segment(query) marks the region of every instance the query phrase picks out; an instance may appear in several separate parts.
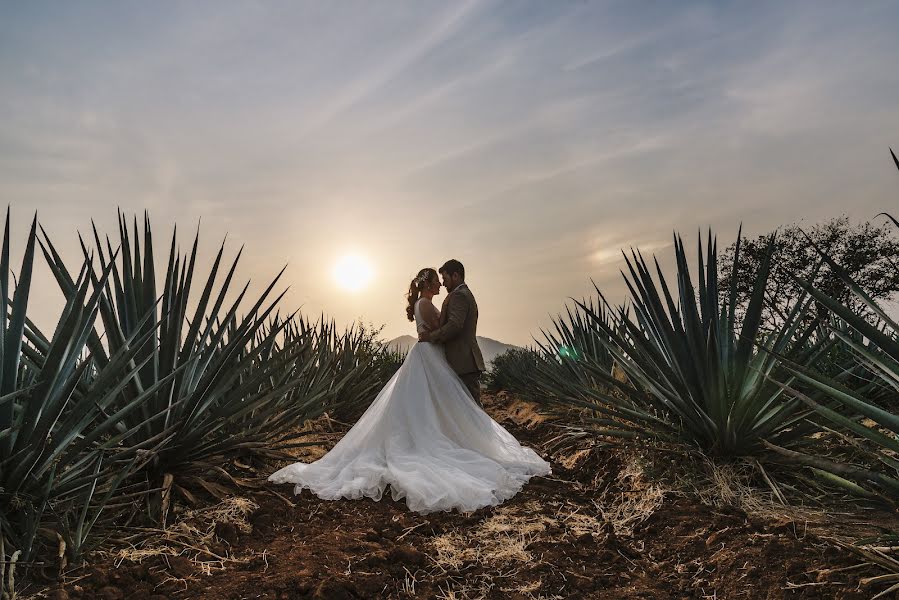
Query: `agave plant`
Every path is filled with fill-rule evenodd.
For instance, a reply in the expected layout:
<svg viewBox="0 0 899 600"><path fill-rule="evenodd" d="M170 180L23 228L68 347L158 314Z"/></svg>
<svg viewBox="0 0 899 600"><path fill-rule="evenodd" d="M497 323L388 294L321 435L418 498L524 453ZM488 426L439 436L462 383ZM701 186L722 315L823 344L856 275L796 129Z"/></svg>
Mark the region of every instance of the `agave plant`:
<svg viewBox="0 0 899 600"><path fill-rule="evenodd" d="M99 370L83 351L92 330L104 284L111 271L110 264L101 265L99 278L93 286L89 277L90 259L82 266L52 337L46 337L26 315L31 287L37 220L32 223L14 296L9 298L9 214L8 210L0 260L0 283L5 307L0 313L0 496L0 560L31 561L38 547L38 531L46 527L59 529L71 513L75 498L81 506L90 506L94 517L103 510L104 500L94 494L101 490L105 495L114 491L127 469L113 472L99 468L105 456L114 461L119 451L115 427L121 418L135 410L146 395L137 397L130 403L115 405L117 394L136 374L136 355L150 336L131 336L121 350L110 357L106 367ZM83 375L92 369L98 385L83 390ZM92 523L82 523L76 540L82 543ZM77 556L78 547L70 548L70 556Z"/></svg>
<svg viewBox="0 0 899 600"><path fill-rule="evenodd" d="M228 429L243 439L240 447L275 458L284 458L279 450L287 446L304 445L284 443L288 439L294 441L305 434L297 430L304 421L318 417L330 409L342 406L341 394L349 378L336 379L338 357L321 334L332 331L326 324L320 328L310 326L302 316L294 314L282 321L277 315L259 330L254 346L260 346L257 368L271 362L289 359L281 373L281 378L292 383L284 392L272 397L269 402L251 412L236 416L228 425ZM264 424L264 428L257 431L257 424Z"/></svg>
<svg viewBox="0 0 899 600"><path fill-rule="evenodd" d="M114 405L117 410L143 397L139 410L122 414L117 426L127 450L119 460L141 455L140 466L152 488L164 487L154 504L164 518L170 489L185 489L180 485L190 480L210 489L195 473L219 467L217 456L258 446L278 432L272 425L285 422L325 397L330 383L316 377L317 388L300 385L318 365L297 363L310 355L311 339L307 336L284 345L275 345L289 319L275 319L271 327L263 329L284 292L271 301L267 301L283 270L274 278L243 317L237 311L247 292L248 282L227 307L225 301L241 252L237 255L215 294L215 286L225 246L221 245L192 314L188 310L200 233L196 233L189 259L177 252L177 230L173 233L163 287L157 290L152 231L145 213L142 252L135 218L133 238L129 233L123 214L119 213L119 233L122 249L121 268L110 255L111 278L101 282L91 269L90 278L104 290L98 299L102 330L94 329L86 341L100 369L135 336L152 335L153 343L142 345L135 358L141 364L136 376L120 389ZM41 247L63 292L71 298L76 288L64 263L45 233ZM303 401L285 402L300 387L308 395ZM92 231L101 260L106 258L95 226ZM184 480L176 479L174 474L194 471ZM112 246L107 237L106 244L111 256ZM83 253L89 251L82 240Z"/></svg>
<svg viewBox="0 0 899 600"><path fill-rule="evenodd" d="M358 323L341 332L333 321L322 316L317 323L310 323L301 317L289 329L295 337L299 331L312 336L317 357L316 362L319 367L317 376L327 379L331 386L329 398L322 403L319 414L327 411L331 417L344 420L352 420L367 408L378 392L398 369L404 359L402 354L391 350L378 339L379 329L370 328Z"/></svg>
<svg viewBox="0 0 899 600"><path fill-rule="evenodd" d="M534 375L539 361L543 360L542 355L537 352L535 348L516 348L507 351L495 357L486 377L487 389L493 392L504 391L510 392L519 396L529 399L535 394Z"/></svg>
<svg viewBox="0 0 899 600"><path fill-rule="evenodd" d="M558 375L578 384L593 388L601 384L592 373L598 370L605 375L611 372L614 362L614 358L608 346L609 338L601 334L595 326L595 320L601 320L609 329L613 326L611 314L603 303L596 302L592 299L586 299L577 303L573 312L571 308L566 307L567 318L557 317L553 319L553 331L542 331L545 340L537 343L547 361L544 365L559 366Z"/></svg>
<svg viewBox="0 0 899 600"><path fill-rule="evenodd" d="M878 392L884 388L892 392L892 397L885 403L881 394L849 385L838 377L831 377L817 369L811 370L800 365L791 365L791 369L799 381L825 395L833 404L827 405L794 389L792 393L841 430L854 435L854 447L867 457L866 464L860 466L857 461L848 462L776 447L772 448L791 461L808 466L831 482L860 495L878 497L896 506L899 499L899 416L883 406L893 407L899 390L899 324L842 269L831 256L816 246L819 255L849 287L851 291L880 321L873 323L814 286L810 281L797 278L797 282L831 313L831 334L877 377ZM880 598L899 591L899 561L895 556L899 533L892 532L851 544L839 544L859 554L864 560L885 570L886 574L861 580L863 585L887 584L887 588L872 597ZM899 160L890 148L893 163L899 168ZM883 213L898 227L899 221L889 214Z"/></svg>
<svg viewBox="0 0 899 600"><path fill-rule="evenodd" d="M800 285L835 316L830 327L833 337L854 354L878 378L867 388L851 387L839 379L797 364L787 365L798 381L820 392L828 399L836 402L837 406L826 404L795 389L789 390L798 398L841 429L854 433L875 449L869 453L873 463L866 468L775 448L781 454L831 475L831 480L853 491L858 491L859 487L899 500L899 461L895 458L899 452L899 416L882 406L896 404L893 400L899 392L899 324L875 301L826 253L821 252L821 256L834 272L844 279L851 290L881 321L875 324L816 288L810 281L796 278ZM892 399L884 401L881 394L870 394L870 388L892 390Z"/></svg>
<svg viewBox="0 0 899 600"><path fill-rule="evenodd" d="M866 468L776 448L781 454L829 474L831 480L853 491L859 491L859 487L893 498L899 498L899 462L896 458L899 447L899 417L884 407L894 405L899 388L899 325L828 253L815 246L821 259L846 283L851 291L880 321L873 323L814 286L811 282L797 277L797 282L818 302L832 313L831 334L874 374L877 380L866 388L848 385L840 378L794 364L789 367L798 380L822 393L829 399L836 402L837 406L826 405L797 390L790 390L815 411L842 429L854 433L875 449L869 452L872 460ZM891 399L884 402L882 388L892 391ZM890 148L892 159L899 170L899 160ZM899 228L899 221L887 215ZM870 393L873 386L876 393Z"/></svg>
<svg viewBox="0 0 899 600"><path fill-rule="evenodd" d="M350 420L359 415L371 403L377 393L396 371L401 363L399 356L388 349L377 339L378 330L370 329L361 324L354 324L341 333L332 321L329 325L322 320L317 337L320 344L333 358L332 381L340 383L340 388L334 396L331 407L333 415L339 419Z"/></svg>
<svg viewBox="0 0 899 600"><path fill-rule="evenodd" d="M566 315L552 318L552 330L542 330L543 340L536 340L533 348L515 349L496 357L487 377L488 389L510 391L521 397L536 401L542 401L548 398L570 402L578 406L593 406L591 401L558 394L560 385L573 389L578 388L587 389L601 385L592 373L597 370L607 374L612 367L614 361L606 345L600 343L591 318L577 306L573 308L565 306ZM604 305L594 305L593 299L585 299L580 303L593 309L593 313L604 319L609 317Z"/></svg>
<svg viewBox="0 0 899 600"><path fill-rule="evenodd" d="M656 260L657 283L639 250L624 258L629 272L624 277L631 296L631 309L618 308L613 320L586 303L577 303L595 330L595 339L606 348L615 364L616 376L604 365L585 364L596 383L590 387L579 381L559 379L556 384L557 394L587 406L594 405L605 434L630 436L643 435L693 445L712 455L735 456L764 452L762 440L773 440L786 447L803 439L817 427L806 419L811 412L801 401L791 397L775 382L792 377L780 365L779 355L789 356L800 365L809 363L824 349L820 343L812 343L813 328L803 328L801 316L808 310L809 299L799 299L778 331L763 336L759 329L765 284L771 267L770 252L756 275L754 293L743 315L735 315L735 288L730 288L729 302L719 301L717 244L710 231L705 249L700 238L698 246L698 288L694 286L681 236L674 235L677 289L673 294ZM738 244L733 260L740 260ZM603 306L609 306L597 288Z"/></svg>

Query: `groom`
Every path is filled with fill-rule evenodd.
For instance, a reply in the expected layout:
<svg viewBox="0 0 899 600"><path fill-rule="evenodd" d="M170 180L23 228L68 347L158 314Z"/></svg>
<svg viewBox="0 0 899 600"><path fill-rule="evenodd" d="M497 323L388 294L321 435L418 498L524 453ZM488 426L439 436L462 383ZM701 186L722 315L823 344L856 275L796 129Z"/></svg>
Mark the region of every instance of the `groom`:
<svg viewBox="0 0 899 600"><path fill-rule="evenodd" d="M419 335L419 341L443 344L449 364L460 377L477 403L480 404L480 375L485 369L482 355L476 337L478 309L475 299L465 282L465 270L461 262L453 259L446 262L439 270L443 284L449 292L442 305L439 328L430 332L424 332Z"/></svg>

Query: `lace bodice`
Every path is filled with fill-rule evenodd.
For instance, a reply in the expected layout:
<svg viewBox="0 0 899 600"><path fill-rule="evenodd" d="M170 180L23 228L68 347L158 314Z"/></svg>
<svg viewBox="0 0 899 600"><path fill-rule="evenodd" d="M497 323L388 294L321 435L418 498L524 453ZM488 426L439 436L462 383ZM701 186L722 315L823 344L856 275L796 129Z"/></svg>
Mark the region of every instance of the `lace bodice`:
<svg viewBox="0 0 899 600"><path fill-rule="evenodd" d="M428 300L425 298L421 298L417 300L414 306L414 316L416 325L416 329L417 333L421 333L430 329L423 315L421 310L422 302Z"/></svg>

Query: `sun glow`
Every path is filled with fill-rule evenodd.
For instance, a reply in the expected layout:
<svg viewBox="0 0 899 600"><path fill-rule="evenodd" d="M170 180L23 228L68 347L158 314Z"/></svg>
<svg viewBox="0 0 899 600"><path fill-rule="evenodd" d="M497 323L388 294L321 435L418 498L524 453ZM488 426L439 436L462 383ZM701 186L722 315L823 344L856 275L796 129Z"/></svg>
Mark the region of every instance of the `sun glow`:
<svg viewBox="0 0 899 600"><path fill-rule="evenodd" d="M348 291L357 292L362 290L368 286L373 278L374 273L368 261L363 257L356 255L347 255L340 259L334 266L332 270L332 275L334 280L339 286Z"/></svg>

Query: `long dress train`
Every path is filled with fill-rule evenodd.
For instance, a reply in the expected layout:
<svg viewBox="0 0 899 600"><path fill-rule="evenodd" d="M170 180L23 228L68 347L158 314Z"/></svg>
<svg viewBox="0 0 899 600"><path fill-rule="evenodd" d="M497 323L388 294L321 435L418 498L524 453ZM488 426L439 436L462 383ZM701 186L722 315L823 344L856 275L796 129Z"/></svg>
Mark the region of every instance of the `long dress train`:
<svg viewBox="0 0 899 600"><path fill-rule="evenodd" d="M551 474L551 466L531 449L524 447L473 400L462 381L447 362L441 345L417 342L409 351L404 362L358 421L326 455L312 463L294 463L273 473L268 480L277 483L294 483L296 495L307 488L323 499L356 499L366 496L378 501L389 483L393 500L405 498L409 509L421 513L455 510L466 512L501 503L516 494L531 476ZM414 314L420 330L424 327L417 302Z"/></svg>

